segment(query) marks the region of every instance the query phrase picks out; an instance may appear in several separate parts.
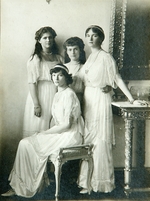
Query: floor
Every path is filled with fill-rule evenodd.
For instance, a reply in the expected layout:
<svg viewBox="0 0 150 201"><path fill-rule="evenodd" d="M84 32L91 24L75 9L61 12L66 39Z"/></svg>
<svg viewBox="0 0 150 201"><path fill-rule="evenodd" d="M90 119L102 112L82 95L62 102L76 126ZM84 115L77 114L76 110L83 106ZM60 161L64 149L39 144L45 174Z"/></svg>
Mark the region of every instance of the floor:
<svg viewBox="0 0 150 201"><path fill-rule="evenodd" d="M80 190L77 185L76 182L78 174L76 170L78 169L78 162L76 161L73 163L72 161L69 165L68 163L63 165L62 174L61 178L60 199L59 201L65 200L78 201L76 200L89 201L98 201L96 200L105 201L150 201L150 192L134 193L130 194L129 198L127 198L124 192L123 187L123 181L124 177L123 175L123 171L119 171L115 172L116 187L115 190L110 193L96 193L92 192L90 195L86 194L80 194L79 192ZM0 197L0 201L50 201L55 200L55 180L53 172L49 172L49 176L51 180L51 185L45 189L44 190L44 191L35 195L34 197L30 198L25 198L17 196L13 196L8 198L2 197ZM3 182L3 185L1 182L0 189L0 194L6 192L8 189L8 182L7 184ZM134 179L136 178L134 185L140 185L140 183L138 179L137 178L137 174L136 174ZM148 179L149 184L150 184L150 180ZM146 180L144 179L144 184Z"/></svg>
<svg viewBox="0 0 150 201"><path fill-rule="evenodd" d="M107 199L99 199L95 200L91 199L80 199L80 200L81 201L150 201L150 199L143 199L139 198L135 199L114 199L116 198L109 199L105 198ZM0 201L15 201L15 199L4 199L4 198ZM68 201L79 201L79 200L74 200L69 199ZM49 200L46 201L55 201L54 199L52 200L49 199ZM38 201L44 201L46 200L35 200ZM61 200L61 199L58 201L63 201L65 200ZM28 199L25 200L28 201ZM30 201L32 201L31 199ZM33 201L35 201L34 199Z"/></svg>

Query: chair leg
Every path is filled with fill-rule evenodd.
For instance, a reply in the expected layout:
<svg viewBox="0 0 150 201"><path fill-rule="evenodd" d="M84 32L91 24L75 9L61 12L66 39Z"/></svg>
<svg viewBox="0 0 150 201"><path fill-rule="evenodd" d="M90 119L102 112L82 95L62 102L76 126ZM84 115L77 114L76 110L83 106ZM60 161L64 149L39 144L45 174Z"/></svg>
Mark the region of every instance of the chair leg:
<svg viewBox="0 0 150 201"><path fill-rule="evenodd" d="M54 164L55 166L55 177L56 187L55 196L55 200L58 201L59 194L60 188L60 183L61 171L62 163L59 161L58 161Z"/></svg>
<svg viewBox="0 0 150 201"><path fill-rule="evenodd" d="M88 175L87 180L88 192L89 196L91 192L91 180L93 169L93 160L91 156L88 160Z"/></svg>

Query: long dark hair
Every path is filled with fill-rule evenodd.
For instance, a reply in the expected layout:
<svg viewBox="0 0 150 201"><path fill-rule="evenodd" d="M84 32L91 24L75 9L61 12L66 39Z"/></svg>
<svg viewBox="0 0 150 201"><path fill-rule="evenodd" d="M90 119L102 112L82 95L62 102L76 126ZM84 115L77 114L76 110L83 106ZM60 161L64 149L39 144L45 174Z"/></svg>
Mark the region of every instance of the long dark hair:
<svg viewBox="0 0 150 201"><path fill-rule="evenodd" d="M67 50L67 46L78 46L80 51L80 53L79 60L80 64L84 64L86 60L86 58L84 48L85 44L84 46L83 40L78 37L72 37L68 39L64 42L63 46L65 51L64 54L65 60L65 64L66 63L70 62L70 58L68 57Z"/></svg>
<svg viewBox="0 0 150 201"><path fill-rule="evenodd" d="M59 54L58 48L56 42L55 43L55 38L57 35L55 31L55 30L50 27L44 27L40 28L37 32L36 30L35 36L36 44L35 42L35 47L34 51L32 55L32 60L35 54L39 57L40 61L42 59L41 55L42 47L40 43L39 42L39 41L45 32L46 33L50 33L53 37L53 45L51 49L49 50L54 54Z"/></svg>
<svg viewBox="0 0 150 201"><path fill-rule="evenodd" d="M54 68L50 70L51 78L52 81L52 75L53 73L57 73L61 71L62 73L65 77L67 86L73 83L73 79L71 74L68 73L69 71L67 67L65 65L61 64L57 64Z"/></svg>

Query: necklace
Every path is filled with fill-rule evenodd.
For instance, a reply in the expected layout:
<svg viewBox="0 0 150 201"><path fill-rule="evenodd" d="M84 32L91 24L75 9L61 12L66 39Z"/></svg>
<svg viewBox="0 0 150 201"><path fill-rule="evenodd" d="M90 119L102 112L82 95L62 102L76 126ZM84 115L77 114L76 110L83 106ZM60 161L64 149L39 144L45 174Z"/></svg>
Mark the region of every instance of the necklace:
<svg viewBox="0 0 150 201"><path fill-rule="evenodd" d="M89 59L89 64L91 65L87 65L85 69L85 74L88 74L89 70L92 66L93 64L96 60L98 56L101 51L101 48L97 53L96 55L93 55L94 57L92 62L91 63L92 58L92 54Z"/></svg>

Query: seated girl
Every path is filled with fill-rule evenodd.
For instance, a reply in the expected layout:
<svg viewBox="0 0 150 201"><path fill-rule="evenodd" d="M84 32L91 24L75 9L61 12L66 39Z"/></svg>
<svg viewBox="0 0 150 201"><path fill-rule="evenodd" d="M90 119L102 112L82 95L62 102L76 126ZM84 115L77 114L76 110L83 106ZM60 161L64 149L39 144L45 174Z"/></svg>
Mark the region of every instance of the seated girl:
<svg viewBox="0 0 150 201"><path fill-rule="evenodd" d="M10 174L9 178L11 189L7 192L1 195L4 196L9 196L16 195L28 198L33 197L46 182L44 179L44 173L46 169L46 165L48 160L48 157L52 155L57 155L60 148L63 147L78 145L82 144L83 127L80 108L80 104L78 99L76 95L72 89L68 87L73 81L71 76L66 66L61 64L57 64L50 72L52 80L58 88L58 92L55 94L53 103L52 108L52 114L55 121L55 125L49 129L35 134L20 141L16 155L16 157L13 168Z"/></svg>

